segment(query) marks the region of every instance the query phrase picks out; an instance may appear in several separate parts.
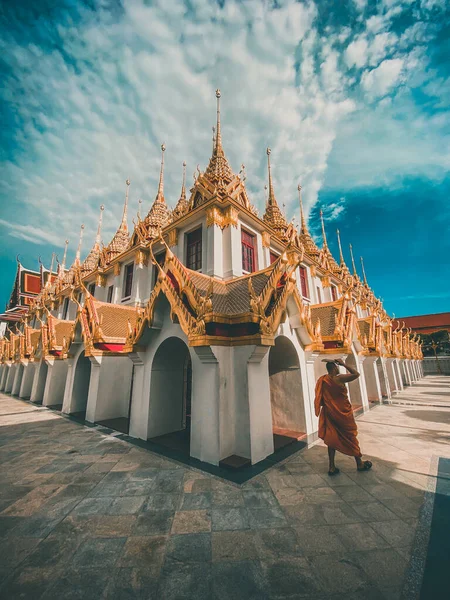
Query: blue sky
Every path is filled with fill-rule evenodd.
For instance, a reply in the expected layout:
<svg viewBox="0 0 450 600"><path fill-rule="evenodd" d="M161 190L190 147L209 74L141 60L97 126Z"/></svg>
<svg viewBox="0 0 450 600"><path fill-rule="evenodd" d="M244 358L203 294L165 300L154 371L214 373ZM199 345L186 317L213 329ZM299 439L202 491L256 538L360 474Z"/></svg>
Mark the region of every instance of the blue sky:
<svg viewBox="0 0 450 600"><path fill-rule="evenodd" d="M187 161L188 185L197 166L205 168L211 151L211 129L215 119L215 88L222 89L222 132L225 150L236 173L245 163L248 193L262 213L266 175L265 147L270 146L276 197L285 205L288 218L298 217L297 183L302 183L311 230L319 235L318 210L323 207L330 246L336 252L335 230L339 227L346 254L351 241L357 258L363 254L369 282L389 312L401 316L450 310L450 60L450 16L445 0L318 1L212 0L93 0L85 1L26 0L2 5L0 42L1 110L6 119L0 131L2 184L0 190L0 308L9 299L18 252L25 267L36 268L39 255L48 266L53 250L61 256L65 238L70 239L69 260L73 260L80 224L86 223L84 250L86 254L93 240L100 204L105 204L103 241L108 242L120 219L127 177L131 178L130 211L135 215L140 197L147 212L156 194L161 142L166 143L166 200L174 207L179 195L183 160Z"/></svg>

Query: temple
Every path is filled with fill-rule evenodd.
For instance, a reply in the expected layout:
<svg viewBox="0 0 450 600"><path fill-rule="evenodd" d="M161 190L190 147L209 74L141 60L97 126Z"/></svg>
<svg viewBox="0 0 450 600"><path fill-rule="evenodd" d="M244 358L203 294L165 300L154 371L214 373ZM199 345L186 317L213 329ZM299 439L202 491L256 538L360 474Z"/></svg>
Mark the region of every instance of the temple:
<svg viewBox="0 0 450 600"><path fill-rule="evenodd" d="M103 205L95 241L82 261L82 225L75 261L66 267L67 243L63 262L45 274L25 271L19 263L12 301L1 319L9 321L0 344L0 389L93 423L102 424L137 438L171 446L193 458L215 465L255 464L273 454L279 447L298 439L310 444L316 440L318 424L314 412L314 389L317 378L325 372L324 358L346 357L362 376L348 385L354 411L367 411L372 403L384 402L422 376L422 351L417 337L400 324L394 324L369 286L362 262L362 278L358 274L352 252L349 270L339 241L340 256L337 262L329 249L322 216L322 244L319 248L308 229L299 186L300 226L287 221L278 201L272 177L271 152L267 149L268 189L264 214L260 217L247 192L244 173L234 174L222 146L220 94L217 90L217 118L212 155L205 170L196 172L193 187L187 191L184 162L180 194L170 207L164 193L164 144L161 148L161 165L158 188L147 214L139 214L133 229L128 224L129 183L127 179L123 216L112 239L105 246L101 236Z"/></svg>

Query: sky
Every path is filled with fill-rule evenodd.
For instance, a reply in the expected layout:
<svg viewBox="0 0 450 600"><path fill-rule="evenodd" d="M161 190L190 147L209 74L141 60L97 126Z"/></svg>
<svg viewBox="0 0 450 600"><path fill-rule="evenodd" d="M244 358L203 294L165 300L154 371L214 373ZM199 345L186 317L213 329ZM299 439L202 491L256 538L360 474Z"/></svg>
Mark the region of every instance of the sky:
<svg viewBox="0 0 450 600"><path fill-rule="evenodd" d="M368 281L390 315L403 316L450 311L450 11L445 0L368 0L314 1L276 0L26 0L3 3L0 8L0 106L3 122L0 132L0 310L8 300L14 280L17 254L25 268L38 268L39 256L48 268L53 251L62 259L65 238L69 240L68 264L73 261L81 223L85 223L84 256L92 246L101 203L105 205L102 241L108 243L120 221L125 193L125 179L130 178L130 220L136 215L139 197L145 214L156 197L161 143L165 144L165 198L173 208L180 194L183 161L187 161L187 184L192 185L194 172L205 169L211 154L216 88L221 88L222 139L226 154L235 173L245 164L246 186L251 200L263 214L267 179L266 146L270 146L275 195L288 216L299 221L297 186L300 182L311 231L321 241L319 210L323 209L329 246L337 257L336 229L340 230L345 257L349 265L348 243L352 243L358 268L363 255Z"/></svg>

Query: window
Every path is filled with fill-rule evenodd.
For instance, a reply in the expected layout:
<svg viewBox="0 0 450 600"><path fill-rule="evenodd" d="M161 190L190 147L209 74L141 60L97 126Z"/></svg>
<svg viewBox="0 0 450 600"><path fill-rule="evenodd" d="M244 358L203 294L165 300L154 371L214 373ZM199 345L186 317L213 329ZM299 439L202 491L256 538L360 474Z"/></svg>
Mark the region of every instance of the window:
<svg viewBox="0 0 450 600"><path fill-rule="evenodd" d="M309 291L308 286L307 271L306 267L302 266L300 266L300 276L301 292L303 297L308 298L309 298Z"/></svg>
<svg viewBox="0 0 450 600"><path fill-rule="evenodd" d="M187 246L186 250L187 258L187 267L191 269L196 271L201 270L202 264L202 231L201 227L187 234Z"/></svg>
<svg viewBox="0 0 450 600"><path fill-rule="evenodd" d="M123 293L122 299L126 299L131 297L133 278L134 267L133 263L131 263L125 266Z"/></svg>
<svg viewBox="0 0 450 600"><path fill-rule="evenodd" d="M107 297L107 301L108 303L112 303L114 289L114 285L110 285L108 288Z"/></svg>
<svg viewBox="0 0 450 600"><path fill-rule="evenodd" d="M91 283L93 284L90 284L88 290L92 297L93 296L94 298L95 294L95 283Z"/></svg>
<svg viewBox="0 0 450 600"><path fill-rule="evenodd" d="M68 310L69 306L69 299L67 296L64 300L63 307L62 315L62 319L65 320L67 319Z"/></svg>
<svg viewBox="0 0 450 600"><path fill-rule="evenodd" d="M242 267L243 271L249 272L253 272L256 270L255 241L255 236L242 229L241 232L242 254Z"/></svg>
<svg viewBox="0 0 450 600"><path fill-rule="evenodd" d="M77 298L78 303L81 305L83 304L83 294L80 292L79 291Z"/></svg>
<svg viewBox="0 0 450 600"><path fill-rule="evenodd" d="M155 255L155 259L158 264L162 267L164 265L166 254L165 250L164 252L159 253ZM159 269L156 264L155 266L154 264L153 273L153 286L155 286L159 273Z"/></svg>
<svg viewBox="0 0 450 600"><path fill-rule="evenodd" d="M321 292L320 287L318 286L316 287L317 293L317 300L319 304L322 303Z"/></svg>
<svg viewBox="0 0 450 600"><path fill-rule="evenodd" d="M337 300L337 291L335 286L331 286L331 292L332 300L335 301Z"/></svg>
<svg viewBox="0 0 450 600"><path fill-rule="evenodd" d="M278 255L271 251L270 252L270 264L271 264L276 261L279 257Z"/></svg>

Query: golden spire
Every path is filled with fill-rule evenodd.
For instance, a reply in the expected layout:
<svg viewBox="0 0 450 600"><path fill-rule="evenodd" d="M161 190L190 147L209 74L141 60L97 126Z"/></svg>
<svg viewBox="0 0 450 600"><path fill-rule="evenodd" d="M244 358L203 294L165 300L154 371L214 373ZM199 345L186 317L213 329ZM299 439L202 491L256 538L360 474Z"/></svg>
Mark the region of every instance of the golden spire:
<svg viewBox="0 0 450 600"><path fill-rule="evenodd" d="M340 259L340 264L341 266L345 266L345 262L342 250L340 237L340 233L339 229L336 230L337 234L338 243Z"/></svg>
<svg viewBox="0 0 450 600"><path fill-rule="evenodd" d="M60 264L61 273L64 274L66 262L67 252L69 242L70 241L66 239L65 242L65 246L63 258L61 265Z"/></svg>
<svg viewBox="0 0 450 600"><path fill-rule="evenodd" d="M353 274L354 276L358 277L355 264L353 253L352 246L350 243L349 246L351 258L353 270Z"/></svg>
<svg viewBox="0 0 450 600"><path fill-rule="evenodd" d="M322 209L320 209L320 215L322 231L323 243L323 247L324 249L328 249L325 228L324 224L323 213Z"/></svg>
<svg viewBox="0 0 450 600"><path fill-rule="evenodd" d="M362 255L360 258L361 262L363 277L363 279L364 285L368 286L366 275L364 267L364 263Z"/></svg>
<svg viewBox="0 0 450 600"><path fill-rule="evenodd" d="M180 197L174 210L173 211L173 217L178 218L182 216L187 212L189 207L189 203L186 198L186 190L185 186L186 180L186 163L184 160L183 165L183 172L182 185Z"/></svg>
<svg viewBox="0 0 450 600"><path fill-rule="evenodd" d="M270 159L271 149L268 147L266 150L267 155L268 167L269 192L268 200L268 204L270 205L275 203L276 205L276 201L273 186L271 171Z"/></svg>
<svg viewBox="0 0 450 600"><path fill-rule="evenodd" d="M164 195L164 153L166 149L164 142L161 146L161 160L160 175L158 188L158 192L156 197L155 202L163 203L165 202Z"/></svg>
<svg viewBox="0 0 450 600"><path fill-rule="evenodd" d="M304 214L302 198L301 189L302 191L302 186L299 184L297 187L298 191L300 207L300 211L301 223L300 234L304 234L308 232L306 221Z"/></svg>
<svg viewBox="0 0 450 600"><path fill-rule="evenodd" d="M217 109L217 119L215 135L215 152L217 155L220 151L223 154L221 134L220 113L220 100L221 94L220 89L216 89Z"/></svg>
<svg viewBox="0 0 450 600"><path fill-rule="evenodd" d="M139 199L138 202L138 209L137 213L138 221L142 220L141 219L141 211L142 199Z"/></svg>
<svg viewBox="0 0 450 600"><path fill-rule="evenodd" d="M53 252L52 255L51 264L48 279L46 283L46 287L49 287L51 284L51 282L53 271L55 256L55 252Z"/></svg>
<svg viewBox="0 0 450 600"><path fill-rule="evenodd" d="M100 214L98 224L97 233L95 241L95 246L96 246L100 247L101 239L101 233L103 216L103 212L105 208L103 204L100 207Z"/></svg>
<svg viewBox="0 0 450 600"><path fill-rule="evenodd" d="M79 242L76 254L75 262L78 263L80 262L81 248L83 236L85 226L86 225L82 224L80 229L80 233Z"/></svg>
<svg viewBox="0 0 450 600"><path fill-rule="evenodd" d="M121 221L121 226L124 230L128 230L127 221L128 205L129 195L129 191L130 181L127 177L126 184L126 194L123 212L122 223Z"/></svg>
<svg viewBox="0 0 450 600"><path fill-rule="evenodd" d="M94 245L88 255L85 259L82 266L82 270L85 272L91 272L95 270L98 266L100 255L101 247L101 233L104 207L103 203L100 207L100 213L98 225L97 232L95 240Z"/></svg>

